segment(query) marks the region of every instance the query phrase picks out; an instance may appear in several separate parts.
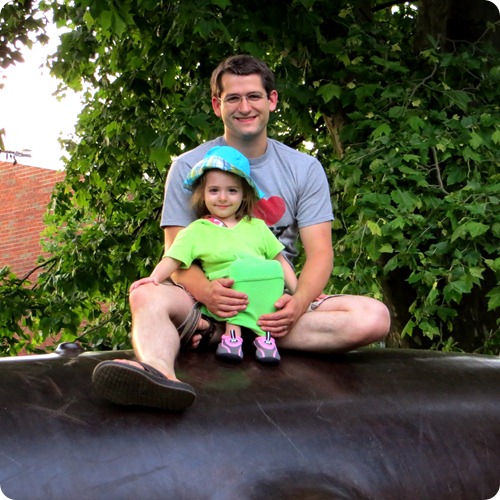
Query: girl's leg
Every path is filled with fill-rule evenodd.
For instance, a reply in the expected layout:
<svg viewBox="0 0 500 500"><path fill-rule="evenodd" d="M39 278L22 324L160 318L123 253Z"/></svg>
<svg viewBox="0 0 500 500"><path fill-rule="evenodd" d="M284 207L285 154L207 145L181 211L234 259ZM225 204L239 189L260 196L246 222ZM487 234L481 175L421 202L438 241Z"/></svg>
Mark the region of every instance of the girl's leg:
<svg viewBox="0 0 500 500"><path fill-rule="evenodd" d="M222 337L216 351L216 356L220 359L235 363L240 363L243 359L242 345L243 341L241 335L241 327L227 322L225 333Z"/></svg>
<svg viewBox="0 0 500 500"><path fill-rule="evenodd" d="M228 322L227 324L226 322L226 326L224 335L231 336L231 331L234 331L236 337L240 338L241 336L241 328L239 325L235 325Z"/></svg>

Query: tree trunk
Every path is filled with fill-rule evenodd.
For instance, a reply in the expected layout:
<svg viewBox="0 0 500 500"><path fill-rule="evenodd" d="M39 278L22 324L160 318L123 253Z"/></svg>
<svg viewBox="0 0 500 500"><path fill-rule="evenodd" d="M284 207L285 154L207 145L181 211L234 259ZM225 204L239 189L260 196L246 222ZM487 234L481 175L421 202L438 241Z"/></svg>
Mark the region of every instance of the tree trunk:
<svg viewBox="0 0 500 500"><path fill-rule="evenodd" d="M437 40L440 48L447 51L452 50L456 44L465 42L474 43L479 41L493 44L496 48L500 49L500 29L495 32L488 31L488 23L500 22L499 11L495 5L488 1L475 2L468 0L420 0L414 45L416 52L424 50L430 46L429 35Z"/></svg>

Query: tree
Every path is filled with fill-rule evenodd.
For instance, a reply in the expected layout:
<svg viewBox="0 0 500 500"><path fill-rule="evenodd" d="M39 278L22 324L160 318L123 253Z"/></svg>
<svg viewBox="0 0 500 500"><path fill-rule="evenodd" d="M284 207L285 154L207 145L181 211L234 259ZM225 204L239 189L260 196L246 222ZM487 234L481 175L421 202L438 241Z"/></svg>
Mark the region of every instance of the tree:
<svg viewBox="0 0 500 500"><path fill-rule="evenodd" d="M23 62L21 50L23 46L31 47L34 42L45 43L49 40L45 32L45 28L47 20L38 9L38 5L33 5L33 0L17 0L19 1L8 2L0 8L0 67L6 68L10 65ZM0 90L2 86L0 83Z"/></svg>
<svg viewBox="0 0 500 500"><path fill-rule="evenodd" d="M265 4L252 1L200 0L189 2L89 0L48 4L57 23L69 27L52 62L53 73L74 89L86 89L86 102L77 127L79 142L71 143L66 180L55 192L56 206L48 232L54 260L37 284L40 295L32 326L43 333L64 331L69 339L79 334L81 321L86 320L84 341L95 348L127 347L130 320L126 294L131 281L149 272L162 254L162 238L158 222L166 173L171 160L182 151L222 132L211 113L208 81L213 67L228 54L246 52L265 59L276 72L281 103L271 125L271 134L298 149L312 149L326 168L338 217L332 227L337 261L330 289L345 293L363 293L382 298L390 305L395 320L390 345L421 345L434 348L498 351L500 340L494 311L500 307L500 266L495 243L500 231L498 162L500 58L494 44L495 17L483 22L480 40L450 40L451 23L426 31L425 24L437 2L391 4L362 0L332 2L325 0L278 1ZM471 300L482 317L473 318L474 338L460 328L460 311Z"/></svg>

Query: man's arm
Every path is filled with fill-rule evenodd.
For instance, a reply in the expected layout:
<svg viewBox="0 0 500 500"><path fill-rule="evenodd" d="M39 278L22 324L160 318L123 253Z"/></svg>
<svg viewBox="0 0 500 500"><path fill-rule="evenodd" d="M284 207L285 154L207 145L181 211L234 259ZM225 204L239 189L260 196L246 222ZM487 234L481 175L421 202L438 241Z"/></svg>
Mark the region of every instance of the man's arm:
<svg viewBox="0 0 500 500"><path fill-rule="evenodd" d="M298 280L298 285L294 297L302 304L303 313L307 310L311 302L315 300L322 292L330 277L333 269L333 252L331 230L331 221L319 224L310 226L300 229L300 237L304 248L306 259L302 270Z"/></svg>
<svg viewBox="0 0 500 500"><path fill-rule="evenodd" d="M274 313L262 316L257 324L265 331L270 331L276 337L285 335L293 326L301 315L305 313L311 302L315 300L322 292L331 274L333 267L333 251L331 237L331 222L325 222L300 229L300 237L304 248L306 259L301 273L298 279L297 287L293 296L284 295L274 304L278 310Z"/></svg>
<svg viewBox="0 0 500 500"><path fill-rule="evenodd" d="M283 270L285 286L288 291L293 294L295 292L297 285L297 279L294 270L284 256L280 252L275 258L281 265Z"/></svg>
<svg viewBox="0 0 500 500"><path fill-rule="evenodd" d="M226 279L222 278L211 282L207 279L202 269L197 264L192 264L189 269L179 269L172 275L172 279L177 283L181 284L197 301L202 303L214 314L223 318L229 318L234 316L240 311L245 309L248 303L247 295L231 289L234 281L230 279ZM184 227L174 226L168 226L164 228L165 249L169 249L178 233Z"/></svg>

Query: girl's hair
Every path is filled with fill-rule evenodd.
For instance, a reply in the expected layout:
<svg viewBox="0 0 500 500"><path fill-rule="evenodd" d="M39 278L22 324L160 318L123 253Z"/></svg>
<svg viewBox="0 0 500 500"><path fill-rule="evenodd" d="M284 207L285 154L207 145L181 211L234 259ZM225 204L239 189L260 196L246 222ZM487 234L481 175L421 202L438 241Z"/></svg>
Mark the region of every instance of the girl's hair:
<svg viewBox="0 0 500 500"><path fill-rule="evenodd" d="M243 191L243 195L241 204L235 215L238 220L242 219L245 217L251 218L253 215L254 208L257 201L257 197L254 190L251 187L246 181L246 180L236 174L227 171L219 170L224 173L228 174L240 179ZM198 219L210 214L205 204L204 198L204 194L206 183L206 175L207 171L205 171L194 184L191 197L191 205ZM219 169L211 169L215 171Z"/></svg>

